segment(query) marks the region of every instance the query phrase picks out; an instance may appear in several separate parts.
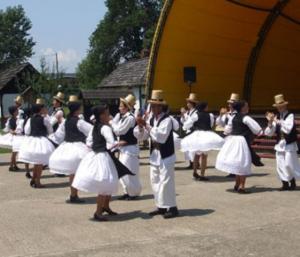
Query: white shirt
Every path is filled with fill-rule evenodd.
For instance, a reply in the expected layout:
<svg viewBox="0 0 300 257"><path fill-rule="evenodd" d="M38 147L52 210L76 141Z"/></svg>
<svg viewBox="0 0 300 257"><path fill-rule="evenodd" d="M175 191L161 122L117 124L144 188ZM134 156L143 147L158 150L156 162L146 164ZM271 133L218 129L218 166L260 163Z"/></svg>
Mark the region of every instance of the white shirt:
<svg viewBox="0 0 300 257"><path fill-rule="evenodd" d="M47 129L47 131L48 135L53 133L53 128L50 122L50 120L49 116L45 116L47 117L43 117L43 122ZM31 119L30 117L26 123L24 130L25 131L25 135L28 135L29 136L31 132Z"/></svg>
<svg viewBox="0 0 300 257"><path fill-rule="evenodd" d="M260 125L252 118L250 116L246 115L245 117L244 115L243 122L246 126L247 125L253 134L258 135L262 133L262 129ZM231 134L232 130L232 122L230 122L225 128L224 133L227 135Z"/></svg>
<svg viewBox="0 0 300 257"><path fill-rule="evenodd" d="M157 119L154 119L154 123L152 128L148 122L145 130L145 128L141 128L137 125L134 130L134 134L138 140L147 140L149 137L154 141L161 144L167 143L166 142L173 128L172 119L169 117L166 118L157 126L159 122L164 115L164 113L163 113L159 115ZM150 156L150 164L154 166L169 165L175 163L176 159L175 154L171 156L164 159L162 159L160 152L158 149L153 149L153 150Z"/></svg>
<svg viewBox="0 0 300 257"><path fill-rule="evenodd" d="M107 149L110 149L115 143L115 141L113 133L112 128L106 125L103 125L100 132L103 137L105 138L107 145ZM86 140L86 142L87 146L91 148L93 144L93 130L92 128Z"/></svg>
<svg viewBox="0 0 300 257"><path fill-rule="evenodd" d="M64 141L66 132L65 127L65 121L62 122L64 123L61 123L55 133L52 134L49 138L55 142L56 144L60 144ZM92 130L93 126L89 123L83 120L79 119L77 123L77 127L79 131L83 133L86 137L88 136L90 131Z"/></svg>
<svg viewBox="0 0 300 257"><path fill-rule="evenodd" d="M189 132L191 128L192 128L194 124L198 119L198 116L197 111L194 107L194 109L192 109L185 115L182 123L183 123L183 130Z"/></svg>
<svg viewBox="0 0 300 257"><path fill-rule="evenodd" d="M65 120L63 118L64 114L62 110L60 108L59 110L55 112L55 109L52 115L50 117L50 122L52 126L56 125L59 121L59 120L63 120L61 121Z"/></svg>
<svg viewBox="0 0 300 257"><path fill-rule="evenodd" d="M235 111L231 112L229 112L225 114L221 115L218 116L216 120L216 125L220 127L225 128L225 126L232 122L232 120L235 116L238 113ZM226 125L226 120L228 120L227 124Z"/></svg>
<svg viewBox="0 0 300 257"><path fill-rule="evenodd" d="M270 127L268 126L265 130L265 132L264 132L266 136L273 136L276 132L276 125L279 124L281 132L285 133L286 134L290 134L294 125L295 120L294 115L295 114L289 114L287 118L284 121L283 117L287 114L287 112L280 114L280 120L278 120L276 124L275 120ZM274 149L279 152L283 152L288 151L292 152L293 151L298 151L298 147L296 142L290 144L286 144L286 139L282 139L276 144Z"/></svg>
<svg viewBox="0 0 300 257"><path fill-rule="evenodd" d="M130 129L135 127L136 123L135 117L129 112L127 112L122 118L120 113L117 114L111 122L111 124L114 134L118 137L119 137L126 134ZM127 154L137 156L139 155L139 148L137 144L135 145L128 145L120 147L120 151Z"/></svg>

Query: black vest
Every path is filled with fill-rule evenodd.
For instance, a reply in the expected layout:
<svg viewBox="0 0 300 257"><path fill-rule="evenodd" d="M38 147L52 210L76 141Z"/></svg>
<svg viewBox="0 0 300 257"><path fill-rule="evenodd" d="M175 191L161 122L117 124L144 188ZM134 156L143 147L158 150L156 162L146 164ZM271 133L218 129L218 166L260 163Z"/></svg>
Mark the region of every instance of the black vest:
<svg viewBox="0 0 300 257"><path fill-rule="evenodd" d="M125 135L121 135L120 137L120 141L124 141L127 142L127 145L135 145L137 144L137 140L134 135L133 130L134 132L134 128L136 124L131 128L130 128L126 134ZM131 114L127 117L125 117L121 119L121 122L123 122L130 116L135 117Z"/></svg>
<svg viewBox="0 0 300 257"><path fill-rule="evenodd" d="M46 137L48 133L47 130L46 126L44 124L44 117L38 114L34 114L36 115L33 115L30 122L31 130L30 136L37 137L42 137L42 136Z"/></svg>
<svg viewBox="0 0 300 257"><path fill-rule="evenodd" d="M68 142L81 142L85 143L86 137L82 132L78 129L77 124L79 120L79 118L77 117L69 117L65 122L65 141Z"/></svg>
<svg viewBox="0 0 300 257"><path fill-rule="evenodd" d="M198 120L193 124L194 131L196 130L207 131L211 130L211 123L210 114L206 112L197 112L198 118Z"/></svg>
<svg viewBox="0 0 300 257"><path fill-rule="evenodd" d="M175 153L174 146L173 133L173 129L171 130L166 142L163 144L162 144L155 142L151 139L150 148L150 154L156 148L159 150L162 158L163 159L167 158L171 156ZM160 123L164 120L169 117L166 113L158 122L156 127L159 127ZM152 128L154 125L154 117L152 117L150 121L150 124Z"/></svg>
<svg viewBox="0 0 300 257"><path fill-rule="evenodd" d="M64 115L64 111L62 107L57 107L59 108L55 108L52 113L51 116L54 116L58 111L62 111L63 113L63 117ZM57 124L53 125L53 132L54 132L58 129L59 125L59 123L55 123Z"/></svg>
<svg viewBox="0 0 300 257"><path fill-rule="evenodd" d="M106 145L107 143L105 137L101 134L101 130L103 125L101 124L99 124L94 126L92 134L93 139L92 150L97 153L104 152L108 151Z"/></svg>
<svg viewBox="0 0 300 257"><path fill-rule="evenodd" d="M296 142L297 142L297 133L295 121L293 127L289 134L286 134L281 131L281 128L279 124L276 127L276 136L277 144L281 139L285 139L286 143L286 144L290 144ZM283 118L285 120L291 113L288 112ZM280 114L277 115L278 121L280 118Z"/></svg>
<svg viewBox="0 0 300 257"><path fill-rule="evenodd" d="M232 130L231 135L238 135L243 136L245 137L247 142L251 141L251 139L253 136L253 134L249 127L245 124L243 122L243 118L246 116L240 113L237 113L233 119L232 120Z"/></svg>
<svg viewBox="0 0 300 257"><path fill-rule="evenodd" d="M16 130L17 125L16 120L17 122L16 118L12 117L9 119L9 126L10 130L14 130L12 131Z"/></svg>

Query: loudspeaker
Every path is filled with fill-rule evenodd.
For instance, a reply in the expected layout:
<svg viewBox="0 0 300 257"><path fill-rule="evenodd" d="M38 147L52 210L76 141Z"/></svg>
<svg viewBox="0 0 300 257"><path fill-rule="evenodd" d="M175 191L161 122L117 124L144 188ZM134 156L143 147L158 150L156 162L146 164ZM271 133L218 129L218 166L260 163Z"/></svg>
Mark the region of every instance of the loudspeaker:
<svg viewBox="0 0 300 257"><path fill-rule="evenodd" d="M195 83L196 81L196 67L184 67L184 82L187 83Z"/></svg>

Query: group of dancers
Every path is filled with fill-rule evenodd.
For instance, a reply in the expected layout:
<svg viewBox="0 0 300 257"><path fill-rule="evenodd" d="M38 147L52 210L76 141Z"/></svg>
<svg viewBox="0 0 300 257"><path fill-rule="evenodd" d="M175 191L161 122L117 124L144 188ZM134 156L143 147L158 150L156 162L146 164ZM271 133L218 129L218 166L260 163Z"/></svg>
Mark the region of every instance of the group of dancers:
<svg viewBox="0 0 300 257"><path fill-rule="evenodd" d="M276 95L274 106L279 113L267 112L268 127L264 129L248 114L249 107L247 102L239 99L238 94L233 93L228 101L228 108L222 108L216 121L213 114L208 112L208 103L198 101L196 94L191 93L186 100L187 108L182 110L180 121L169 114L168 106L162 90L153 90L151 97L148 101L149 107L144 114L134 114L135 98L132 94L120 99L119 112L114 118L109 114L109 106L103 104L93 108L93 114L87 122L82 118L82 105L77 96L71 95L65 104L64 94L60 92L53 98L53 112L49 115L44 100L39 98L31 108L22 108L22 97L16 97L14 106L9 107L10 116L5 127L6 134L0 136L0 147L12 148L10 171L18 171L17 160L26 164L26 176L31 179L29 184L34 188L44 188L40 178L46 165L52 174L69 176L70 192L69 203L78 204L85 202L78 195L79 191L97 194L97 206L93 218L98 221L107 221L109 215L118 215L109 207L111 196L117 193L119 180L123 190L120 200L136 200L142 192L142 186L139 176L139 142L148 140L150 145L150 178L156 209L148 214L152 216L161 215L166 219L178 216L175 187L175 173L176 149L181 150L192 165L194 179L198 181L207 181L206 171L208 152L215 150L219 151L216 161L216 168L235 177L234 190L241 194L250 193L245 188L246 177L251 175L251 163L257 166L264 165L251 147L254 135L276 136L277 142L275 147L276 153L277 171L282 184L281 190L296 190L296 180L300 175L300 164L298 159L297 134L294 114L290 113L283 95ZM176 134L181 126L185 136ZM64 114L63 104L68 107L68 115ZM216 126L222 129L222 134L215 132ZM33 165L33 176L29 171L29 165Z"/></svg>

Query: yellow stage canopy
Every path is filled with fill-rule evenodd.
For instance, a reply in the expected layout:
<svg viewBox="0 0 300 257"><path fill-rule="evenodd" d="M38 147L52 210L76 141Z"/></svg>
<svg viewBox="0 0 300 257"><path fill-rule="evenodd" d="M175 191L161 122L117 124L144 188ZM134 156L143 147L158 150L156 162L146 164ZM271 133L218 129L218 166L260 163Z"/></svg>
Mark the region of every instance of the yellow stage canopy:
<svg viewBox="0 0 300 257"><path fill-rule="evenodd" d="M184 82L183 67L196 67L196 82L192 84L192 91L198 94L200 99L208 101L211 110L217 110L226 103L231 92L239 93L241 97L249 101L253 110L264 111L271 108L274 94L283 93L293 109L300 111L300 0L166 0L156 32L148 69L147 91L148 95L152 89L164 89L165 97L174 112L185 105L185 99L189 92L189 86Z"/></svg>

